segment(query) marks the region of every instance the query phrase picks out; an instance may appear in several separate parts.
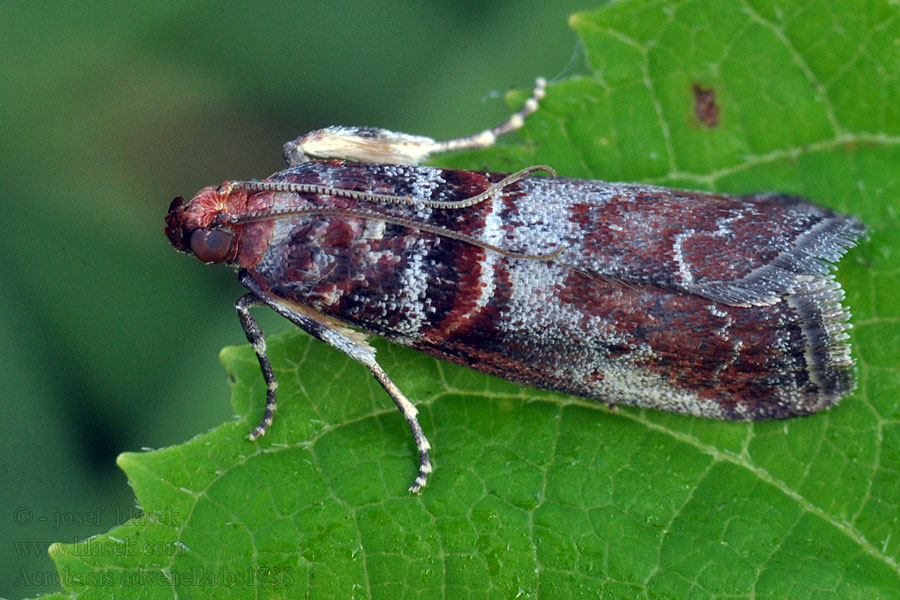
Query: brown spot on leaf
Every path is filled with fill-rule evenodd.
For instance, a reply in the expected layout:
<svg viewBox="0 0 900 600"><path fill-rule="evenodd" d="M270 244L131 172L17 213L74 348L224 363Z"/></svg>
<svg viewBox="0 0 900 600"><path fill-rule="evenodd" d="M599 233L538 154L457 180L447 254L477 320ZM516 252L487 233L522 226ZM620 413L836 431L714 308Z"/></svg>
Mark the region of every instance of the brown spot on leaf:
<svg viewBox="0 0 900 600"><path fill-rule="evenodd" d="M712 129L718 125L719 112L719 108L716 102L716 93L714 88L705 88L696 83L692 86L694 97L694 111L702 125Z"/></svg>

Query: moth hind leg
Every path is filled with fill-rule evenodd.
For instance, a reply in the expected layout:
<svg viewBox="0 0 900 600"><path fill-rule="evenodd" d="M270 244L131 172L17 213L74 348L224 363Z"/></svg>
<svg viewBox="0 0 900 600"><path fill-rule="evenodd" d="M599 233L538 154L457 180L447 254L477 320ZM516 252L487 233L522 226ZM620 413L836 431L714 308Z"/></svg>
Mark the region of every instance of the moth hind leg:
<svg viewBox="0 0 900 600"><path fill-rule="evenodd" d="M531 97L527 100L521 109L513 114L500 124L473 135L434 143L428 154L435 154L454 151L469 150L487 148L494 145L498 138L521 128L526 118L537 110L541 100L545 97L547 81L542 77L536 79Z"/></svg>
<svg viewBox="0 0 900 600"><path fill-rule="evenodd" d="M522 127L526 118L537 110L540 102L545 96L547 81L543 78L538 78L531 96L520 109L500 124L476 134L444 141L376 128L364 127L328 127L305 134L283 145L283 155L287 164L293 166L314 159L336 158L366 163L412 165L418 165L432 155L447 152L487 148L495 144L498 138Z"/></svg>

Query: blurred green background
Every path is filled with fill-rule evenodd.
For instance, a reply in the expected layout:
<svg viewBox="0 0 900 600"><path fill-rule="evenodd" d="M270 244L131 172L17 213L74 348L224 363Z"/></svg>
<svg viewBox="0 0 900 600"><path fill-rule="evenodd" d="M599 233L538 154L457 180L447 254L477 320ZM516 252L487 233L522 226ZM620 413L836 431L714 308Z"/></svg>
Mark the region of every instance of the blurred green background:
<svg viewBox="0 0 900 600"><path fill-rule="evenodd" d="M217 353L222 346L245 342L231 303L242 293L229 268L207 268L171 250L162 233L163 218L170 199L228 179L260 178L282 168L280 144L304 132L327 125L370 125L441 138L477 132L509 114L502 94L512 87L528 88L538 74L552 78L567 70L577 39L566 23L569 13L599 4L588 0L413 3L409 2L254 2L221 2L121 3L6 2L0 5L0 120L5 139L0 171L2 217L0 296L0 418L3 424L0 496L0 596L19 598L57 589L54 566L45 551L50 542L80 540L139 514L123 474L114 465L118 452L173 445L230 419L229 389ZM267 333L288 325L258 310Z"/></svg>

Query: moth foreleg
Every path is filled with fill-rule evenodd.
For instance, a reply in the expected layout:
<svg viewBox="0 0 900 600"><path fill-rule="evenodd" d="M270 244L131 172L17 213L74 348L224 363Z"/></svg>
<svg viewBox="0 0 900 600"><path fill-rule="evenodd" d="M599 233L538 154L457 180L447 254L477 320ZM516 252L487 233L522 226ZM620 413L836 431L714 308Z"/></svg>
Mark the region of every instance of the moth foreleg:
<svg viewBox="0 0 900 600"><path fill-rule="evenodd" d="M254 294L248 293L238 299L235 304L242 327L248 340L257 356L266 385L266 405L264 415L262 419L249 436L249 440L255 440L266 433L273 420L274 412L277 408L276 393L278 383L266 353L266 342L262 331L254 317L250 314L249 309L254 306L266 304Z"/></svg>

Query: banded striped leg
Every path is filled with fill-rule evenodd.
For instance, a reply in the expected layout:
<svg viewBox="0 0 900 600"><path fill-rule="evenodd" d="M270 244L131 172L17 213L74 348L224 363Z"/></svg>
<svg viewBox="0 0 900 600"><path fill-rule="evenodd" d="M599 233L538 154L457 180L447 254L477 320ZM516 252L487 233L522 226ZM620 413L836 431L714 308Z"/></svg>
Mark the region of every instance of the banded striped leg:
<svg viewBox="0 0 900 600"><path fill-rule="evenodd" d="M498 125L474 135L443 141L437 141L429 137L413 135L376 128L362 127L329 127L307 133L283 145L283 156L288 165L297 165L315 158L323 159L336 158L367 163L417 165L433 154L455 151L492 147L498 138L522 127L526 118L537 110L540 102L546 95L546 79L538 78L531 96L520 110Z"/></svg>
<svg viewBox="0 0 900 600"><path fill-rule="evenodd" d="M274 412L277 408L276 391L278 384L266 353L266 342L262 331L254 317L250 314L249 309L258 305L266 305L254 293L248 293L238 299L235 304L242 327L248 340L256 353L266 385L266 403L264 415L261 421L249 435L249 439L252 441L265 434L273 420Z"/></svg>
<svg viewBox="0 0 900 600"><path fill-rule="evenodd" d="M541 100L545 97L547 81L540 76L536 81L531 97L525 103L521 109L496 126L474 135L434 143L433 147L429 150L429 154L443 153L445 152L486 148L492 146L498 138L521 128L524 124L524 119L536 111Z"/></svg>
<svg viewBox="0 0 900 600"><path fill-rule="evenodd" d="M427 475L433 471L429 455L430 445L417 418L417 410L375 360L374 352L370 349L362 346L334 330L286 309L282 305L276 304L272 307L308 332L364 364L389 395L406 420L413 435L419 456L419 472L409 491L416 494L427 484ZM269 305L253 293L248 293L238 299L235 304L245 335L256 353L266 385L266 409L261 421L249 436L250 440L255 440L266 433L273 420L274 412L277 406L275 393L278 384L266 353L266 343L260 327L248 310L256 305ZM244 277L241 280L244 284L249 278Z"/></svg>
<svg viewBox="0 0 900 600"><path fill-rule="evenodd" d="M417 417L417 409L405 396L377 363L367 365L375 378L384 388L407 421L415 440L419 457L419 470L418 475L413 484L408 490L412 493L418 493L427 483L427 475L433 471L429 455L430 444L425 436Z"/></svg>

